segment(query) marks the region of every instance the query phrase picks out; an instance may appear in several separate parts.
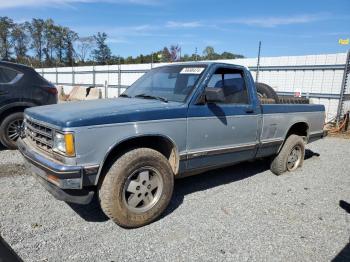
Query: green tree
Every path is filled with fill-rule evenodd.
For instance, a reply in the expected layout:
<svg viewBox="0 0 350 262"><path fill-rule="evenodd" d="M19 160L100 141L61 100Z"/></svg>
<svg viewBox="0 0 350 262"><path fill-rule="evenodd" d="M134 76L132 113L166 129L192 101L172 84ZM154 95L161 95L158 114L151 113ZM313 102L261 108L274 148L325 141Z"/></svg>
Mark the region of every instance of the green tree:
<svg viewBox="0 0 350 262"><path fill-rule="evenodd" d="M13 46L13 43L11 37L11 33L13 29L14 25L14 24L13 20L7 17L0 17L0 58L4 59L5 60L9 60L11 56L12 52L11 50Z"/></svg>
<svg viewBox="0 0 350 262"><path fill-rule="evenodd" d="M65 44L65 58L68 65L73 65L74 61L75 54L74 43L78 38L78 34L68 28L65 28L64 40Z"/></svg>
<svg viewBox="0 0 350 262"><path fill-rule="evenodd" d="M170 62L171 60L171 55L169 49L166 47L164 47L162 51L162 55L161 62Z"/></svg>
<svg viewBox="0 0 350 262"><path fill-rule="evenodd" d="M207 46L203 51L203 55L205 59L209 59L210 60L214 59L214 56L215 52L213 47L211 46Z"/></svg>
<svg viewBox="0 0 350 262"><path fill-rule="evenodd" d="M45 56L45 59L46 65L51 66L53 63L54 58L53 55L54 55L55 43L57 36L57 34L54 22L52 19L47 19L44 24L44 29L43 34L45 45L44 49L43 47L43 52Z"/></svg>
<svg viewBox="0 0 350 262"><path fill-rule="evenodd" d="M106 45L107 35L108 34L99 32L95 35L93 36L95 40L96 44L96 50L95 48L92 52L92 54L96 62L100 64L106 64L111 58L111 51L107 44Z"/></svg>
<svg viewBox="0 0 350 262"><path fill-rule="evenodd" d="M230 52L223 52L220 56L221 59L230 59L243 58L244 56L236 54L234 54Z"/></svg>
<svg viewBox="0 0 350 262"><path fill-rule="evenodd" d="M13 29L12 32L12 36L14 48L14 50L16 57L16 61L20 63L26 63L27 59L27 54L29 41L29 37L28 37L26 25L22 23L23 24L15 24Z"/></svg>
<svg viewBox="0 0 350 262"><path fill-rule="evenodd" d="M63 64L63 59L65 51L65 44L64 37L65 39L66 30L64 27L57 25L55 25L54 28L55 34L54 43L53 43L56 56L58 64Z"/></svg>
<svg viewBox="0 0 350 262"><path fill-rule="evenodd" d="M45 21L42 19L37 19L33 18L31 22L27 24L31 37L32 42L31 46L34 50L37 60L38 58L39 63L41 63L43 56L43 49L45 42L44 32L45 28Z"/></svg>

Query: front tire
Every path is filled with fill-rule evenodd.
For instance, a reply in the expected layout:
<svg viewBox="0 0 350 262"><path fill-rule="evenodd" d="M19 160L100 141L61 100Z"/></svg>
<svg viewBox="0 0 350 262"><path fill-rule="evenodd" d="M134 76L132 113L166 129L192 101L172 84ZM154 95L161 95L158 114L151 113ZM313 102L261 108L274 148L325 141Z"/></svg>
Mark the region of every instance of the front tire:
<svg viewBox="0 0 350 262"><path fill-rule="evenodd" d="M6 117L5 117L0 126L0 140L3 145L9 149L17 149L17 145L16 141L20 136L23 131L23 120L24 116L23 112L17 112L11 114Z"/></svg>
<svg viewBox="0 0 350 262"><path fill-rule="evenodd" d="M112 221L121 226L127 228L134 228L146 225L154 221L161 215L168 205L171 199L174 185L174 175L167 159L160 152L147 148L138 148L130 151L118 158L107 172L99 188L99 196L101 207L104 212Z"/></svg>
<svg viewBox="0 0 350 262"><path fill-rule="evenodd" d="M305 153L305 146L304 141L301 136L294 135L290 135L285 142L282 148L278 154L273 160L270 168L273 173L277 175L281 175L287 171L293 171L302 166L304 161Z"/></svg>

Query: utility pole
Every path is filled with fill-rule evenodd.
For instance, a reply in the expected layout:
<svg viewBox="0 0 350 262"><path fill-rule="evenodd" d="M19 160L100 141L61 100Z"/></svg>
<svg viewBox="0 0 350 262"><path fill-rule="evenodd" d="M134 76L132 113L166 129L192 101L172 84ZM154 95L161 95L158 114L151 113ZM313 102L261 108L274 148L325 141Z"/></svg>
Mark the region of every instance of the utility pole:
<svg viewBox="0 0 350 262"><path fill-rule="evenodd" d="M261 41L259 41L258 56L257 65L256 80L255 82L258 82L259 77L260 63L261 47Z"/></svg>
<svg viewBox="0 0 350 262"><path fill-rule="evenodd" d="M197 53L198 51L197 47L195 47L195 61L199 60L198 59Z"/></svg>

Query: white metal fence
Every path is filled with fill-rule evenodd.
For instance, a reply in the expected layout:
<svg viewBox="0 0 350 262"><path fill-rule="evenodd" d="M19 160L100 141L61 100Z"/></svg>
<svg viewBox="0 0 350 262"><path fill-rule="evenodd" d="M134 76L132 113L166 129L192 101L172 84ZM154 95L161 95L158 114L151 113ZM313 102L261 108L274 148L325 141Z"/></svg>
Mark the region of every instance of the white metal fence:
<svg viewBox="0 0 350 262"><path fill-rule="evenodd" d="M260 66L259 81L270 85L281 95L290 95L297 91L301 91L303 96L309 97L312 103L325 104L328 121L332 119L336 116L346 59L346 53L332 54L297 56L267 57L262 57L260 61ZM107 97L116 97L141 76L153 67L165 64L141 64L119 65L93 66L75 67L51 68L36 69L44 77L57 85L62 85L67 93L72 87L76 85L83 86L96 86L101 88L104 96L107 89ZM220 62L243 65L249 67L254 77L256 72L257 58L248 58L244 59L220 60ZM345 103L345 111L350 110L350 105Z"/></svg>

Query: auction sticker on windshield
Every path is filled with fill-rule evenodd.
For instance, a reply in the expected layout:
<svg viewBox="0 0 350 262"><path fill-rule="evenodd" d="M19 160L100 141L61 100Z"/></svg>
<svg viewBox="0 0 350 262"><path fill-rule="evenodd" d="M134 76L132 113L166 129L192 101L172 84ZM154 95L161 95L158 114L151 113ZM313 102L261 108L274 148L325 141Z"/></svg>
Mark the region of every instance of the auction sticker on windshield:
<svg viewBox="0 0 350 262"><path fill-rule="evenodd" d="M187 67L183 68L180 72L180 74L201 74L203 72L204 68L205 67Z"/></svg>

